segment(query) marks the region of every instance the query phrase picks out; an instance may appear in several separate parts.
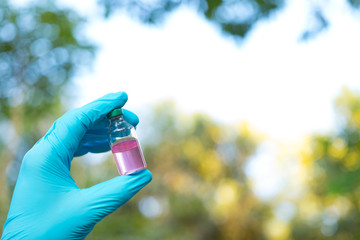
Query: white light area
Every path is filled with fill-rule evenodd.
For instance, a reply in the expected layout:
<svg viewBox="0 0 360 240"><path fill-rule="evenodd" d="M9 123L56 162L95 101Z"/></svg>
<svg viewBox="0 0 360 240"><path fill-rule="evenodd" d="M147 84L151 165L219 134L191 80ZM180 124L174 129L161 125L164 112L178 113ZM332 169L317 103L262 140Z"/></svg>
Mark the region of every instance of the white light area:
<svg viewBox="0 0 360 240"><path fill-rule="evenodd" d="M279 220L285 222L289 222L295 215L297 211L296 205L293 203L289 201L284 200L280 202L279 202L273 210L275 217Z"/></svg>
<svg viewBox="0 0 360 240"><path fill-rule="evenodd" d="M150 218L154 218L160 216L163 211L163 208L159 200L156 198L152 196L146 196L148 197L143 197L139 202L138 207L140 211L145 217Z"/></svg>
<svg viewBox="0 0 360 240"><path fill-rule="evenodd" d="M359 89L358 56L360 56L360 22L356 20L344 1L332 1L327 4L325 13L330 21L330 27L308 42L300 42L299 38L309 25L310 3L306 1L289 1L286 7L271 18L258 22L243 42L238 44L230 38L220 34L220 30L190 9L183 8L171 14L162 27L151 27L138 23L123 14L115 14L108 20L99 17L92 20L87 29L88 36L99 44L100 48L91 72L80 76L75 80L79 90L78 100L73 106L80 106L109 92L126 91L130 98L125 108L135 111L141 120L148 107L167 99L173 99L183 112L191 113L200 111L209 114L217 120L230 124L246 120L254 128L268 136L270 141L297 142L310 133L331 131L335 124L333 102L343 86L348 86L353 89ZM270 200L280 193L290 178L285 169L279 166L276 142L264 144L250 162L246 172L252 181L254 193L264 200ZM84 14L98 10L95 5L93 9L83 10ZM141 131L141 122L137 129Z"/></svg>
<svg viewBox="0 0 360 240"><path fill-rule="evenodd" d="M279 165L279 161L277 161L279 153L278 148L273 142L268 141L262 143L258 148L257 153L250 159L245 167L245 172L250 179L252 179L252 188L255 195L260 198L264 200L270 200L276 197L286 185L288 177L288 173L283 171L282 167Z"/></svg>
<svg viewBox="0 0 360 240"><path fill-rule="evenodd" d="M173 99L182 111L189 113L200 111L208 114L225 123L234 123L245 120L249 122L253 128L269 136L269 141L262 146L247 167L246 171L254 185L254 192L263 199L271 199L279 193L289 177L279 165L277 158L278 149L274 140L289 142L297 141L306 135L315 132L330 131L334 126L333 100L340 92L342 86L348 86L353 89L360 89L359 73L360 37L360 23L356 19L344 0L320 1L287 1L287 6L271 18L263 20L257 23L242 44L237 44L229 38L222 36L217 28L190 9L183 8L171 14L162 27L150 27L136 22L123 14L116 13L107 21L98 15L103 9L94 1L86 1L60 0L64 6L72 7L90 19L86 31L90 40L96 41L100 47L92 70L75 78L78 101L74 102L72 107L83 105L109 92L126 91L130 97L126 107L139 115L141 121L147 121L141 117L147 108L165 99ZM315 38L305 42L298 41L301 34L309 25L310 6L315 3L325 4L325 15L330 21L330 27ZM13 4L25 2L27 0L13 0ZM141 122L137 129L141 131Z"/></svg>
<svg viewBox="0 0 360 240"><path fill-rule="evenodd" d="M126 91L130 97L126 108L134 110L141 116L142 109L166 99L174 99L181 110L190 113L200 111L211 115L218 120L228 123L246 120L255 128L273 138L287 140L294 140L310 133L330 130L334 125L333 100L340 92L342 86L360 87L359 77L357 71L357 58L360 54L358 43L360 39L360 23L356 22L344 5L335 9L329 8L330 28L307 42L298 42L299 37L306 28L307 6L299 1L291 1L285 10L281 10L273 19L261 21L254 28L242 45L236 45L234 41L224 38L215 27L190 9L182 8L171 15L162 27L151 27L135 22L123 14L115 15L107 21L100 18L93 21L87 30L90 39L94 39L101 46L92 71L75 79L79 88L79 100L75 105L82 105L109 92Z"/></svg>

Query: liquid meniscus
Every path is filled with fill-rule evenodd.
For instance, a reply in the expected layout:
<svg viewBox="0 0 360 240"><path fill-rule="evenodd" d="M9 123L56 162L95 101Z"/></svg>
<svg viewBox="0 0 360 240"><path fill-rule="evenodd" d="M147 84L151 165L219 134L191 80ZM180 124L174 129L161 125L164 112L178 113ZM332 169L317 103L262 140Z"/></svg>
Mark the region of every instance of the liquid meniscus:
<svg viewBox="0 0 360 240"><path fill-rule="evenodd" d="M118 142L111 146L111 149L113 153L119 174L121 175L125 175L142 169L146 168L146 163L138 142L136 139L129 139L131 140L126 140Z"/></svg>

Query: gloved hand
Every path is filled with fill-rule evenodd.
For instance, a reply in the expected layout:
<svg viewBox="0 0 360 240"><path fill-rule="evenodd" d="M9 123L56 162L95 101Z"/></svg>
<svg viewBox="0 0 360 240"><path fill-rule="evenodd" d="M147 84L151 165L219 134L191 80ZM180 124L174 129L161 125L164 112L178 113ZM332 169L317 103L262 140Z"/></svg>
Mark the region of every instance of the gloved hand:
<svg viewBox="0 0 360 240"><path fill-rule="evenodd" d="M144 170L125 176L119 176L86 189L79 189L69 172L71 163L74 156L79 156L91 152L97 153L111 150L107 139L108 121L106 114L115 108L123 106L127 100L127 95L121 92L109 94L80 108L69 111L56 121L44 137L40 139L24 157L12 199L8 215L3 231L2 240L9 239L84 239L100 220L124 204L142 188L151 181L152 177L150 171ZM138 122L137 116L129 111L124 110L124 116L127 121L135 126Z"/></svg>

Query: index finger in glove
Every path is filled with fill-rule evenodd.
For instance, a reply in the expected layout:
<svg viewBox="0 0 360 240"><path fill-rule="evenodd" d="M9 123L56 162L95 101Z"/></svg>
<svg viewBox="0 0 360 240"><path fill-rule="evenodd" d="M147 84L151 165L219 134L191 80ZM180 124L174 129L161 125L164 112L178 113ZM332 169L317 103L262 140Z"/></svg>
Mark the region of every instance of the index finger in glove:
<svg viewBox="0 0 360 240"><path fill-rule="evenodd" d="M86 132L102 119L106 118L106 115L112 110L123 106L126 102L128 98L126 92L119 92L117 93L110 93L82 107L68 111L54 123L52 127L44 137L51 145L65 165L70 169L70 163L80 143ZM132 114L136 116L131 116L134 122L138 121L136 115Z"/></svg>
<svg viewBox="0 0 360 240"><path fill-rule="evenodd" d="M75 153L76 157L86 154L89 152L94 153L99 153L109 151L110 149L108 138L109 125L110 121L105 117L96 122L86 133L79 144L76 152ZM130 111L123 109L124 119L129 123L135 127L139 121L138 117Z"/></svg>

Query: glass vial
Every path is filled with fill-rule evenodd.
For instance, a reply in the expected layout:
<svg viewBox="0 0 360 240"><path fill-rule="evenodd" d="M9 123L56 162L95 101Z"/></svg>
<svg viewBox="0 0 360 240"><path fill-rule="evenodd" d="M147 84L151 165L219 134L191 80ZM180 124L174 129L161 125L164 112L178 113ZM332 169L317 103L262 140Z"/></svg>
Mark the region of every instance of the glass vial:
<svg viewBox="0 0 360 240"><path fill-rule="evenodd" d="M120 175L126 175L138 171L147 167L142 151L133 126L124 120L123 113L121 108L118 108L111 111L107 116L110 120L109 131L108 135L111 148L117 167L118 171Z"/></svg>

